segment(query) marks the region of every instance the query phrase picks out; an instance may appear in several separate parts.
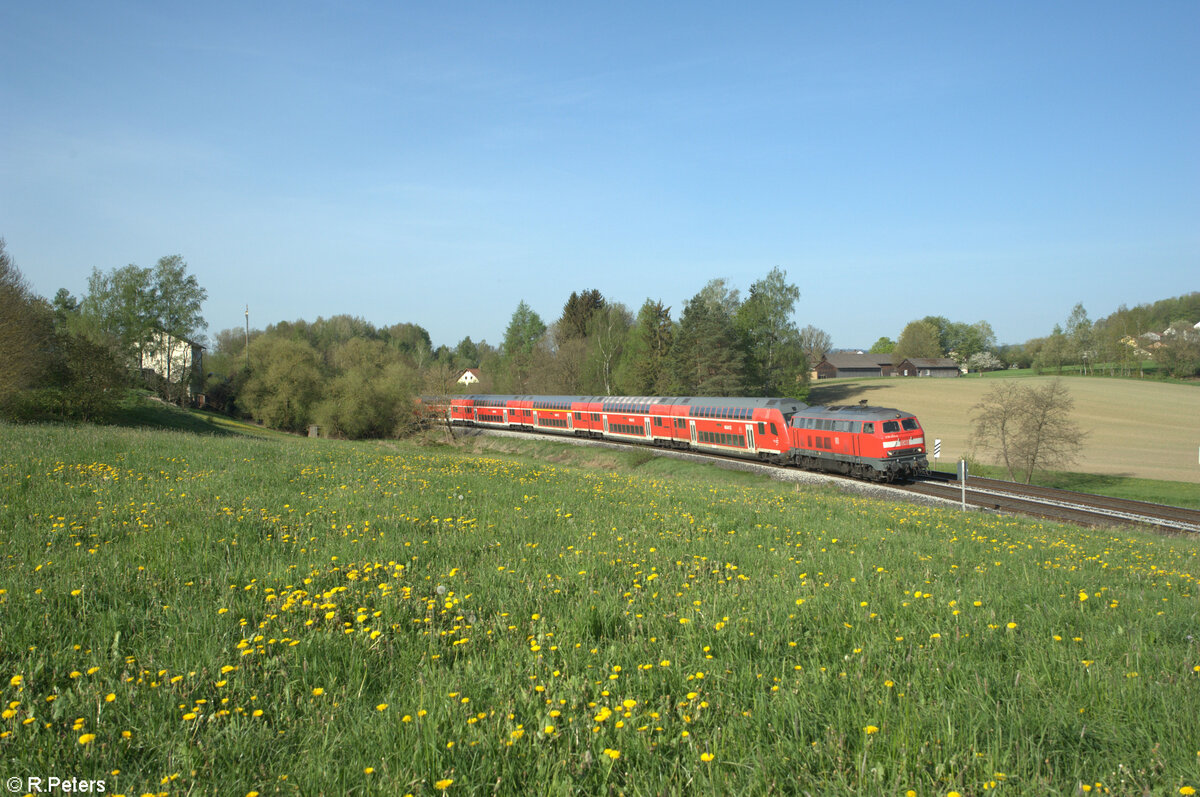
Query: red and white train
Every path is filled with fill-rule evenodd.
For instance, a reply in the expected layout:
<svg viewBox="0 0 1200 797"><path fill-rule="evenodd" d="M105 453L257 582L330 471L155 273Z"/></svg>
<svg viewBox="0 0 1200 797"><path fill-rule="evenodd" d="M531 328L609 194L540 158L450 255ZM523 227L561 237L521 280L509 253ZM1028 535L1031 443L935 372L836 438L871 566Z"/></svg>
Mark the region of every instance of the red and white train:
<svg viewBox="0 0 1200 797"><path fill-rule="evenodd" d="M630 397L498 395L466 395L452 398L447 413L452 424L495 428L531 430L713 452L845 474L878 481L892 481L916 477L928 470L924 432L914 415L890 408L866 406L811 406L797 400L782 398Z"/></svg>

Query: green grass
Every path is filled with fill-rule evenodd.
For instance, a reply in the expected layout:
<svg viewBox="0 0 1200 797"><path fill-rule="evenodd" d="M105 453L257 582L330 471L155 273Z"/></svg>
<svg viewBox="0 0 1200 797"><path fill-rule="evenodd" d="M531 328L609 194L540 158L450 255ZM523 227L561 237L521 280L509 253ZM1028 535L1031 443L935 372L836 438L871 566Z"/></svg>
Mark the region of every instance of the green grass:
<svg viewBox="0 0 1200 797"><path fill-rule="evenodd" d="M286 433L269 429L215 412L179 407L153 398L147 390L129 390L119 403L115 412L109 420L112 425L133 429L153 429L186 432L196 434L226 436L230 435L269 438L291 437Z"/></svg>
<svg viewBox="0 0 1200 797"><path fill-rule="evenodd" d="M1132 532L1116 534L876 502L795 487L652 473L653 459L594 469L439 447L217 436L83 427L0 426L0 683L6 707L0 730L6 777L65 775L106 780L106 793L436 794L449 779L448 793L850 793L1077 794L1085 783L1127 793L1171 794L1200 783L1194 721L1200 713L1199 542Z"/></svg>

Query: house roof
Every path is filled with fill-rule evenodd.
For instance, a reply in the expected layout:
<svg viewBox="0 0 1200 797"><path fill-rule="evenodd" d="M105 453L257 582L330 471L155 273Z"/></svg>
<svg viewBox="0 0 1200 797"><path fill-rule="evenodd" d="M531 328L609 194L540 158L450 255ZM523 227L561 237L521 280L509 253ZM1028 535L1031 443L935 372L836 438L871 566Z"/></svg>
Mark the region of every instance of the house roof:
<svg viewBox="0 0 1200 797"><path fill-rule="evenodd" d="M906 358L905 362L909 362L915 367L929 369L950 369L959 370L959 366L957 362L949 358Z"/></svg>
<svg viewBox="0 0 1200 797"><path fill-rule="evenodd" d="M824 356L824 361L840 369L863 368L875 368L893 365L893 359L891 354L879 354L869 353L863 354L852 352L839 352Z"/></svg>

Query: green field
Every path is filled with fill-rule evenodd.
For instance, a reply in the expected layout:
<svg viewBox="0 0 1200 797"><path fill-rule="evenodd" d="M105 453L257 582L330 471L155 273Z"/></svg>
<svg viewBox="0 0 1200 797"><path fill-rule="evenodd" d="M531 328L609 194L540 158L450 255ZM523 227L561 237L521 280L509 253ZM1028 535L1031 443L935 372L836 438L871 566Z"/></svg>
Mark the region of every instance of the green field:
<svg viewBox="0 0 1200 797"><path fill-rule="evenodd" d="M621 470L573 467L506 454L477 453L457 447L213 436L117 429L0 426L0 683L5 703L0 731L6 778L53 775L104 780L107 794L692 794L1079 794L1086 790L1173 795L1200 786L1195 720L1200 714L1200 540L1105 532L878 502L701 469L663 473L661 461L620 454Z"/></svg>
<svg viewBox="0 0 1200 797"><path fill-rule="evenodd" d="M1071 469L1086 473L1200 484L1200 388L1195 386L1125 379L1062 377L1075 401L1074 420L1089 434L1078 462ZM972 442L971 409L995 383L992 379L971 376L955 379L867 379L815 383L808 402L822 404L855 403L865 398L872 405L898 407L918 415L930 438L942 439L942 461L951 464L969 453ZM1032 385L1054 377L1028 377Z"/></svg>

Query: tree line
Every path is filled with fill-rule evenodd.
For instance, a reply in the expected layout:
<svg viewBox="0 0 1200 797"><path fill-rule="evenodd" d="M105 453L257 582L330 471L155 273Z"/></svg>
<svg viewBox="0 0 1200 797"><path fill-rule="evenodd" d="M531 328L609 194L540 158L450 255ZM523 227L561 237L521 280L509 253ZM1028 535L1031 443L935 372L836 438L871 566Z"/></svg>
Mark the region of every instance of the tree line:
<svg viewBox="0 0 1200 797"><path fill-rule="evenodd" d="M106 273L93 269L88 294L81 302L62 288L50 302L34 294L0 238L0 417L18 420L105 420L116 408L125 388L136 383L151 387L165 399L183 402L191 373L168 374L172 358L167 355L168 375L162 378L146 368L147 362L174 341L199 337L205 325L199 309L207 295L178 254L161 258L152 269L132 265Z"/></svg>
<svg viewBox="0 0 1200 797"><path fill-rule="evenodd" d="M613 395L723 395L808 397L810 371L833 346L829 334L809 324L800 330L792 319L800 291L778 267L751 285L745 295L722 279L711 280L675 314L661 301L647 298L636 313L593 288L572 292L557 317L547 322L523 300L516 308L498 346L464 337L455 347L433 346L427 331L411 322L381 327L348 315L273 324L262 330L225 329L214 336L202 372L191 364L187 373L156 372L146 366L174 341L203 341L206 324L200 311L207 294L180 255L164 256L151 269L132 265L103 272L94 268L81 301L62 288L50 302L33 294L0 238L0 416L15 419L56 418L98 420L112 413L125 386L149 387L165 400L182 403L199 394L215 409L281 429L301 431L316 423L332 435L354 438L391 436L414 424L413 397L468 391L522 394ZM1071 367L1085 372L1133 373L1146 359L1142 334L1150 330L1179 330L1155 342L1153 355L1171 375L1188 376L1200 372L1200 341L1189 321L1200 316L1200 292L1118 312L1092 323L1081 305L1048 337L1000 347L988 321L968 323L933 315L908 323L895 341L883 336L870 349L894 358L949 357L976 371L1015 365L1059 372ZM466 389L455 382L465 369L477 369L480 383Z"/></svg>
<svg viewBox="0 0 1200 797"><path fill-rule="evenodd" d="M778 267L751 285L746 297L722 280L713 280L686 303L677 320L661 301L647 299L636 314L593 288L572 292L558 317L548 323L523 300L518 304L498 346L464 337L455 347L433 347L427 332L413 323L381 328L351 316L274 324L261 331L224 330L216 335L214 352L208 359L207 402L225 411L248 416L273 427L299 431L314 423L333 435L353 438L391 436L414 424L411 397L421 394L445 395L460 392L566 395L748 395L806 397L810 362L825 350L805 350L806 343L827 348L829 336L811 327L801 331L791 319L799 291ZM465 369L476 369L480 383L467 388L456 382Z"/></svg>
<svg viewBox="0 0 1200 797"><path fill-rule="evenodd" d="M1050 334L1018 344L999 345L988 321L971 323L951 321L943 316L930 316L907 323L897 340L881 336L868 351L892 355L894 363L907 358L949 358L970 371L988 371L1008 367L1031 368L1040 373L1062 374L1068 370L1081 374L1144 375L1145 364L1150 361L1165 375L1186 379L1200 374L1200 333L1193 326L1200 318L1200 292L1129 308L1123 305L1107 317L1092 321L1082 303L1075 304L1065 322L1056 324Z"/></svg>

